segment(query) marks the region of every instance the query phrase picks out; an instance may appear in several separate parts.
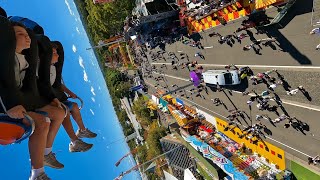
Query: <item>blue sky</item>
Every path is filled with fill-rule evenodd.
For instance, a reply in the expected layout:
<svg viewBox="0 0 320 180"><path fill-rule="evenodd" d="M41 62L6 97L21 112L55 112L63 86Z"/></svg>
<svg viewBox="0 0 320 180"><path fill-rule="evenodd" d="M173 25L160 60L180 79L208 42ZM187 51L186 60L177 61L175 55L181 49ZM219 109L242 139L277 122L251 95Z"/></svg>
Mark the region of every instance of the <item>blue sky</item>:
<svg viewBox="0 0 320 180"><path fill-rule="evenodd" d="M112 179L135 164L128 158L121 163L119 167L114 166L115 162L128 152L129 150L125 142L121 140L116 143L108 144L124 137L112 106L111 100L102 75L101 71L98 66L97 61L92 51L87 51L86 48L90 46L75 5L72 0L0 0L0 6L7 11L8 16L22 16L33 20L40 24L45 30L45 34L52 40L58 40L63 44L65 51L65 62L63 74L64 80L67 86L83 99L85 103L84 107L81 111L85 124L88 128L98 133L98 137L94 139L85 139L86 142L94 143L94 147L88 152L84 153L69 153L68 150L69 139L62 126L55 141L53 149L56 153L58 158L66 167L62 170L57 170L46 168L47 174L53 179L81 179L107 180ZM3 147L0 147L0 179L27 179L30 172L30 165L27 145L27 141L20 144ZM138 173L132 173L122 179L138 179ZM77 125L73 126L77 131Z"/></svg>

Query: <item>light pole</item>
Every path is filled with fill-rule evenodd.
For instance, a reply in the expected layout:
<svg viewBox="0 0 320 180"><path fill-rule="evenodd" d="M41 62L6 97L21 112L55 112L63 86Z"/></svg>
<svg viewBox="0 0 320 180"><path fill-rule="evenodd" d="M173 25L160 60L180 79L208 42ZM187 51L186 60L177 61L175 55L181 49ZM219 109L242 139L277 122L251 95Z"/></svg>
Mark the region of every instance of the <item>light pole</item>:
<svg viewBox="0 0 320 180"><path fill-rule="evenodd" d="M89 48L86 48L86 50L91 50L92 49L99 48L110 45L117 43L124 42L124 39L122 38L120 39L112 42L106 43L102 42L104 41L99 41L98 45L97 46L93 46Z"/></svg>
<svg viewBox="0 0 320 180"><path fill-rule="evenodd" d="M253 104L247 104L249 105L250 115L250 122L251 122L250 126L252 127L252 109L251 105Z"/></svg>

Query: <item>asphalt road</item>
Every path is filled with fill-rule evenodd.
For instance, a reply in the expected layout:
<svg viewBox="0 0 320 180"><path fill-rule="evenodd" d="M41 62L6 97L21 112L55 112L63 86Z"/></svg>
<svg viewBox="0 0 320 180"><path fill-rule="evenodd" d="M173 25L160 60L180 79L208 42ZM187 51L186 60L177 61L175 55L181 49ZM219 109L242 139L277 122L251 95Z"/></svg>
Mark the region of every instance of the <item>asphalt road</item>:
<svg viewBox="0 0 320 180"><path fill-rule="evenodd" d="M320 147L320 133L318 130L320 123L316 118L320 116L320 112L307 109L302 109L299 107L283 104L284 108L290 116L294 116L298 119L308 124L310 128L310 131L304 131L305 135L301 132L297 131L292 128L286 129L283 128L285 121L277 124L273 125L267 120L261 120L262 123L265 124L272 133L266 141L267 141L282 148L287 152L302 159L306 159L306 155L310 155L312 156L317 155ZM223 119L230 114L227 110L236 108L245 111L249 116L244 120L239 121L245 126L250 125L250 114L249 108L246 102L249 98L248 96L243 96L237 93L232 93L232 96L228 91L222 92L212 92L210 89L208 93L202 92L200 93L206 98L204 99L191 94L189 90L193 87L186 88L186 93L183 91L173 95L181 98L190 104L195 105L199 108L211 114ZM253 123L258 123L254 120L256 115L267 114L272 120L278 117L275 113L264 111L259 111L256 107L256 102L252 107L252 114ZM167 84L176 84L180 87L189 84L189 82L166 76ZM146 79L147 84L151 87L158 83L160 84L159 88L165 87L166 83L161 81L159 82L152 79ZM223 106L215 106L210 100L217 97L223 101L228 109ZM283 114L282 110L279 108L278 113ZM188 98L185 95L181 97L181 94L187 94ZM175 88L169 87L170 91ZM294 148L294 150L286 146ZM303 154L297 151L303 152ZM277 143L282 142L283 144Z"/></svg>
<svg viewBox="0 0 320 180"><path fill-rule="evenodd" d="M201 41L204 47L214 46L212 47L214 48L201 50L178 42L166 46L166 51L176 52L181 51L191 54L190 58L192 58L195 52L201 52L205 55L207 64L244 64L267 65L279 65L288 66L286 65L297 66L302 65L309 66L311 65L316 66L320 66L320 60L319 55L320 51L315 50L316 45L320 44L320 36L314 35L310 35L309 33L313 28L310 23L311 17L311 13L312 1L298 0L287 15L285 20L290 22L283 29L279 29L272 27L266 29L267 33L256 35L256 29L251 29L248 31L241 31L251 36L242 40L241 44L236 41L232 47L226 44L218 44L218 37L209 37L208 35L212 32L217 32L224 36L231 34L238 28L241 27L241 21L232 22L224 26L219 26L215 29L211 29L201 34L202 37ZM252 43L252 40L266 38L271 36L277 38L277 42L273 43L273 47L266 47L262 46L261 55L256 54L253 50L247 51L241 50L244 46Z"/></svg>
<svg viewBox="0 0 320 180"><path fill-rule="evenodd" d="M292 87L288 89L296 89L299 85L303 85L303 86L308 92L311 99L309 99L301 93L293 96L288 96L283 86L278 86L275 91L282 99L312 107L315 106L320 106L320 99L319 84L314 82L320 81L320 69L317 69L310 72L310 70L299 70L295 69L291 70L285 69L286 70L281 70L277 69L278 73L282 75L287 83ZM187 68L181 69L181 67L177 70L173 70L171 65L168 64L166 68L160 68L162 63L158 64L153 63L161 72L161 74L165 74L171 76L179 77L181 78L190 79L189 72ZM249 91L254 90L258 93L263 91L268 90L266 85L262 83L258 85L252 85L252 81L248 80L244 80L243 84L249 84L247 85L243 85L231 87L232 88L239 91ZM273 68L266 69L258 68L260 69L251 68L255 74L265 72ZM209 67L203 66L204 70L213 69L225 69L220 67ZM277 74L273 72L272 76L278 79ZM200 63L204 61L198 61Z"/></svg>

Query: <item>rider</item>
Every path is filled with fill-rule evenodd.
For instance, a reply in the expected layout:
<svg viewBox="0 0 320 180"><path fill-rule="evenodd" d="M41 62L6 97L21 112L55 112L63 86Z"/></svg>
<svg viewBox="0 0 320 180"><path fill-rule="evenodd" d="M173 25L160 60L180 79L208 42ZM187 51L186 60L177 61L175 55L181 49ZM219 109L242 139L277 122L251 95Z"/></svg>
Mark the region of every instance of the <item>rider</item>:
<svg viewBox="0 0 320 180"><path fill-rule="evenodd" d="M31 171L31 175L29 179L32 180L40 178L45 179L49 179L44 171L44 165L46 165L58 162L52 152L51 152L54 139L57 132L63 120L64 112L56 99L49 99L38 104L34 104L34 102L26 100L22 94L26 92L32 92L34 96L32 100L36 101L36 95L33 90L29 90L31 86L36 83L36 78L32 79L36 63L32 62L33 59L23 54L29 52L32 41L26 29L26 27L19 23L13 22L10 24L13 26L16 38L16 43L14 63L10 62L7 65L3 64L0 67L2 68L0 72L5 74L0 75L2 79L1 82L1 95L3 98L4 105L8 108L7 114L13 118L24 118L23 113L27 112L35 121L35 131L29 139L29 150L32 170ZM47 113L49 119L39 114L40 111ZM2 58L1 62L6 63L4 59L5 54L1 54ZM59 164L59 168L63 168L63 164ZM13 65L11 69L10 64Z"/></svg>
<svg viewBox="0 0 320 180"><path fill-rule="evenodd" d="M55 43L51 43L52 47L53 54L51 62L50 75L50 82L53 86L56 91L55 92L56 96L68 107L70 111L67 115L65 119L62 123L70 138L71 142L69 145L69 152L84 152L90 149L94 145L86 143L78 138L93 138L97 136L97 134L92 132L87 128L85 126L82 119L78 105L74 102L68 101L66 95L63 93L67 93L71 98L76 99L77 95L75 94L64 85L66 84L61 83L63 60L61 60L61 63L57 63L59 60L59 55L57 51L59 50L59 46ZM79 128L76 134L74 132L71 121L70 117L70 113L77 124ZM55 63L58 67L60 65L59 72L56 69ZM62 45L60 51L63 51Z"/></svg>

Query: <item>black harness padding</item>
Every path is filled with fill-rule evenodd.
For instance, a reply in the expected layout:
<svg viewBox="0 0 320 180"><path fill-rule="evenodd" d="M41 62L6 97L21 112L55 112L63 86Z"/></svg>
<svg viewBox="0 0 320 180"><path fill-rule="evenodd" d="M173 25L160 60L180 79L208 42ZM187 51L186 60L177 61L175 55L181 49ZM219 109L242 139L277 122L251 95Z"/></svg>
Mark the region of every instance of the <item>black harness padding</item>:
<svg viewBox="0 0 320 180"><path fill-rule="evenodd" d="M68 98L64 92L63 92L61 88L62 80L62 75L64 60L64 52L63 45L58 41L52 41L52 43L56 44L58 47L57 52L59 56L58 62L55 64L56 70L56 78L54 84L52 86L54 90L54 92L57 98L61 101L66 101Z"/></svg>
<svg viewBox="0 0 320 180"><path fill-rule="evenodd" d="M2 99L7 110L17 105L23 105L23 96L16 85L14 68L15 64L15 54L16 40L14 30L7 18L0 16L0 72L0 95ZM0 112L4 112L3 108L0 105Z"/></svg>
<svg viewBox="0 0 320 180"><path fill-rule="evenodd" d="M24 25L28 28L32 30L35 34L40 34L44 35L44 31L42 27L39 24L34 21L30 20L30 19L18 16L11 16L9 17L10 21L12 21L22 23Z"/></svg>
<svg viewBox="0 0 320 180"><path fill-rule="evenodd" d="M1 7L0 8L0 16L2 16L6 18L7 18L7 14L5 10Z"/></svg>
<svg viewBox="0 0 320 180"><path fill-rule="evenodd" d="M39 65L38 75L39 77L37 83L38 81L38 88L41 96L44 96L47 100L51 102L54 98L56 98L55 94L53 93L53 89L50 82L50 69L52 57L52 48L50 39L44 35L36 35L37 43L38 43L39 55L40 62Z"/></svg>
<svg viewBox="0 0 320 180"><path fill-rule="evenodd" d="M40 93L38 88L36 72L37 72L38 61L39 59L38 44L36 36L31 29L28 29L27 31L31 40L31 44L29 49L23 50L22 54L24 54L29 66L26 72L25 77L23 81L23 87L20 89L22 90L24 94L25 104L27 110L34 110L42 107L50 103L50 101L45 98L40 96Z"/></svg>

